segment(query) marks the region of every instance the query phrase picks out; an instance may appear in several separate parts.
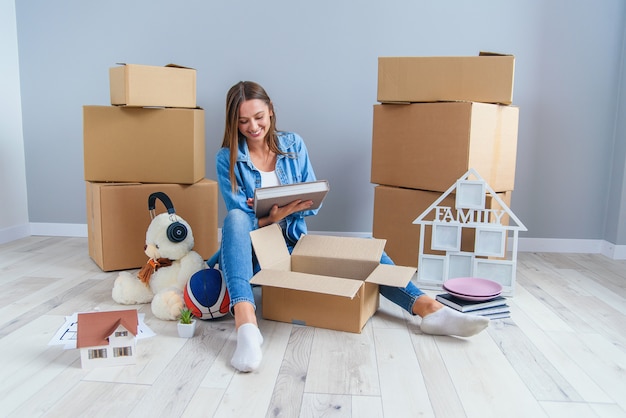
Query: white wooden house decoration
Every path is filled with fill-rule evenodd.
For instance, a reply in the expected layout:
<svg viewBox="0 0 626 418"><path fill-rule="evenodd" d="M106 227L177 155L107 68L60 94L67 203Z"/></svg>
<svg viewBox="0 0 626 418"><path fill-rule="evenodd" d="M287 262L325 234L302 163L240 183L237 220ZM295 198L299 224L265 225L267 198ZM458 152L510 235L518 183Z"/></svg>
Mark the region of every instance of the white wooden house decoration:
<svg viewBox="0 0 626 418"><path fill-rule="evenodd" d="M527 229L511 210L485 181L474 169L470 169L417 218L412 223L420 225L417 284L424 289L442 289L442 284L448 279L460 277L480 277L500 283L503 287L502 296L513 296L515 286L518 240L519 231L527 231ZM474 252L461 251L461 236L464 228L473 228L475 232ZM444 251L445 255L424 254L424 239L427 225L431 225L431 249ZM455 195L455 208L438 205L453 191ZM486 209L486 198L487 194L497 202L501 209ZM512 231L511 250L506 252L509 231ZM506 214L509 218L509 225L503 225L501 221Z"/></svg>
<svg viewBox="0 0 626 418"><path fill-rule="evenodd" d="M119 366L123 365L136 364L136 337L139 323L137 309L100 312L79 313L77 317L77 338L76 345L81 353L81 366L84 370L98 367Z"/></svg>

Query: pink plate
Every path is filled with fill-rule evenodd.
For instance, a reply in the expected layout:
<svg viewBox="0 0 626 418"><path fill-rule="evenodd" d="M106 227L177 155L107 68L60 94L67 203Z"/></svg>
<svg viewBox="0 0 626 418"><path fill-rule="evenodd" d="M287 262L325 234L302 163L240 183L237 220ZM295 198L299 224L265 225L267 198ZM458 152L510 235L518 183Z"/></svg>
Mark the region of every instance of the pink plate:
<svg viewBox="0 0 626 418"><path fill-rule="evenodd" d="M448 290L448 293L455 297L459 299L470 301L480 302L484 301L488 301L492 299L496 299L495 298L500 295L498 294L490 296L471 296L459 294L453 292Z"/></svg>
<svg viewBox="0 0 626 418"><path fill-rule="evenodd" d="M485 295L469 295L458 292L456 292L453 290L447 288L444 283L443 288L443 289L447 291L456 295L462 295L472 297L494 297L500 295L501 292L498 292L491 295L483 294Z"/></svg>
<svg viewBox="0 0 626 418"><path fill-rule="evenodd" d="M468 277L464 277L462 278L458 278L450 279L444 282L443 286L448 292L453 292L457 295L463 295L473 297L490 297L492 298L499 295L502 291L502 287L499 283L489 280L480 278Z"/></svg>

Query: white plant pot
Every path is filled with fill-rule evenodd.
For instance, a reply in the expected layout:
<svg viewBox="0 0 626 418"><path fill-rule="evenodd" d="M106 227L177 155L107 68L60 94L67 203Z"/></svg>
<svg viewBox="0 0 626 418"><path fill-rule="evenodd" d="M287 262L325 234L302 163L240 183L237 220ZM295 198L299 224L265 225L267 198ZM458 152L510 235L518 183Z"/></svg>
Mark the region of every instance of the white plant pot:
<svg viewBox="0 0 626 418"><path fill-rule="evenodd" d="M177 324L178 333L180 337L185 338L190 338L194 336L196 325L196 320L194 319L191 324L183 324L179 322Z"/></svg>

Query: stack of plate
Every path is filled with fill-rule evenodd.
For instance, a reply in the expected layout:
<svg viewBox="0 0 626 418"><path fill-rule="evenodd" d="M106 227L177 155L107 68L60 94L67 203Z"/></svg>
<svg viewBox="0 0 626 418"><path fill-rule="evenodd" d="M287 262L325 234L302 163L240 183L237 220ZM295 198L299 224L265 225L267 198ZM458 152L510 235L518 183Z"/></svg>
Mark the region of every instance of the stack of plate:
<svg viewBox="0 0 626 418"><path fill-rule="evenodd" d="M453 296L463 300L474 301L486 301L498 297L502 291L502 287L499 283L489 280L480 278L468 277L463 277L461 278L449 279L443 283L443 289Z"/></svg>

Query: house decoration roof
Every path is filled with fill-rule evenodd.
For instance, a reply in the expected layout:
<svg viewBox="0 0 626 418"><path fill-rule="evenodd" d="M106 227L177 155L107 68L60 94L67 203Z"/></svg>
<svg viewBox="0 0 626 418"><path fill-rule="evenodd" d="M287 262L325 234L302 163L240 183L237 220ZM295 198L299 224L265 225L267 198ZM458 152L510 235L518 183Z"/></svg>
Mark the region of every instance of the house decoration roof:
<svg viewBox="0 0 626 418"><path fill-rule="evenodd" d="M91 347L108 345L108 337L121 325L127 330L135 336L137 335L138 325L138 314L136 309L122 310L98 312L80 313L77 316L77 340L76 344L77 348Z"/></svg>
<svg viewBox="0 0 626 418"><path fill-rule="evenodd" d="M459 186L466 184L479 184L485 188L482 193L483 197L487 193L496 200L502 209L510 218L516 224L508 226L502 225L502 227L508 230L527 231L526 227L498 195L474 169L471 168L462 176L432 204L413 221L413 224L422 224L432 225L433 221L428 221L424 218L437 209L438 205L449 195L455 191ZM469 209L484 210L484 200L482 207L475 207ZM462 209L457 200L456 209ZM502 217L501 215L497 217L498 222ZM475 180L470 179L473 175ZM459 197L459 193L457 193L457 198Z"/></svg>

